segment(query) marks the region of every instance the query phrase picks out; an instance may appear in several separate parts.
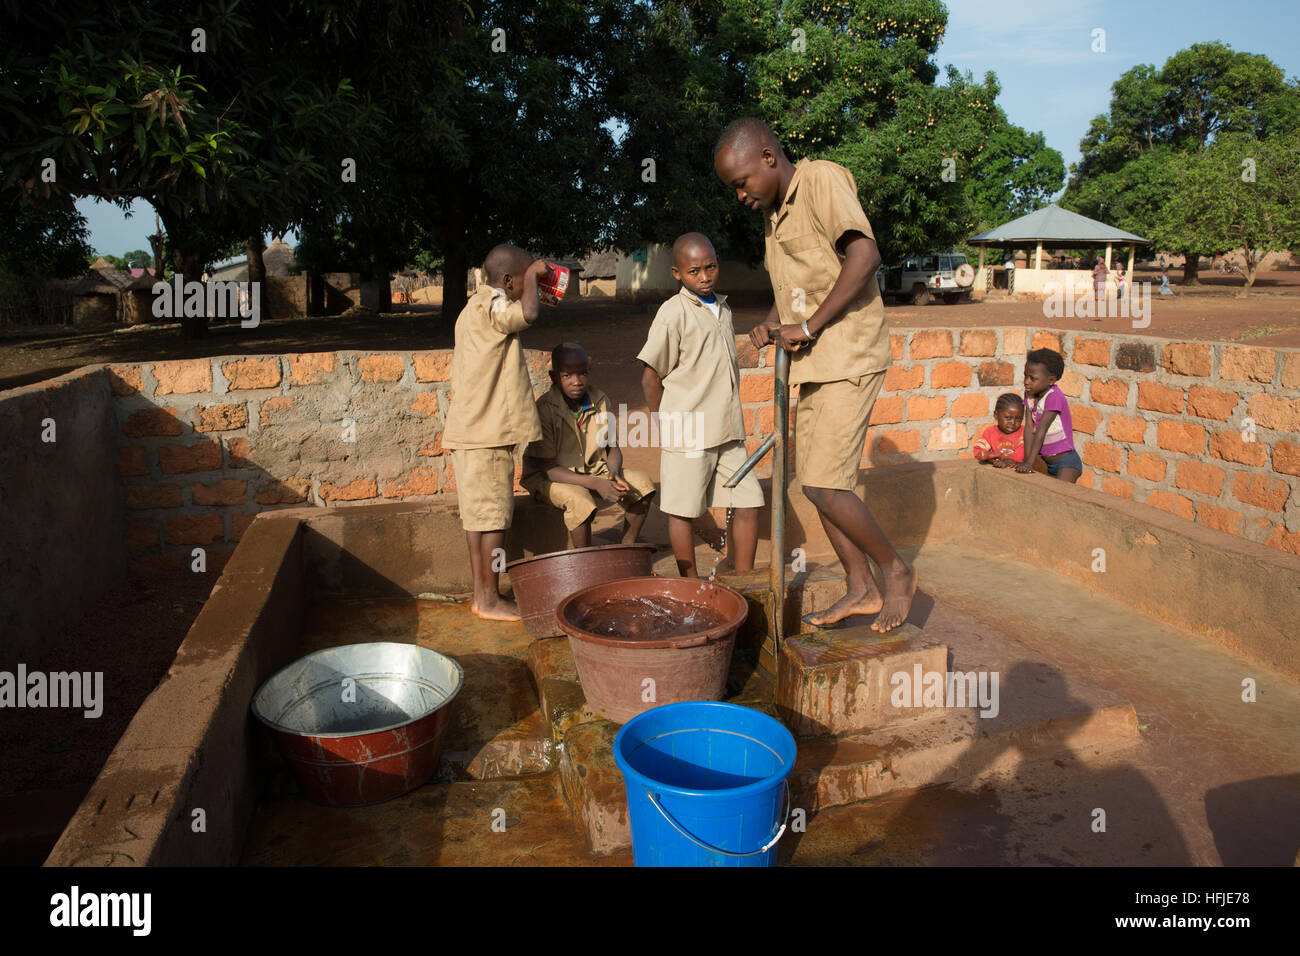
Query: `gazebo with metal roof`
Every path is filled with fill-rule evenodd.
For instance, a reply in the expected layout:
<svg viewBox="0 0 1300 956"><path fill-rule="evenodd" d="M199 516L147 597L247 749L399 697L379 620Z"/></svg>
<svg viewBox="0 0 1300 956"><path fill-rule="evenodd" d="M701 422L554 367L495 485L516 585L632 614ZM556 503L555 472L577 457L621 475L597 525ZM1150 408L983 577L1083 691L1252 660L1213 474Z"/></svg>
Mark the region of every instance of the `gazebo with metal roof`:
<svg viewBox="0 0 1300 956"><path fill-rule="evenodd" d="M1111 265L1113 244L1129 244L1128 273L1132 273L1134 262L1134 245L1149 243L1144 238L1050 204L1024 216L970 238L969 243L980 247L980 269L984 267L985 246L994 246L1004 248L1036 243L1035 269L1041 269L1042 253L1044 242L1053 248L1094 248L1104 243L1106 247L1106 265L1109 270Z"/></svg>

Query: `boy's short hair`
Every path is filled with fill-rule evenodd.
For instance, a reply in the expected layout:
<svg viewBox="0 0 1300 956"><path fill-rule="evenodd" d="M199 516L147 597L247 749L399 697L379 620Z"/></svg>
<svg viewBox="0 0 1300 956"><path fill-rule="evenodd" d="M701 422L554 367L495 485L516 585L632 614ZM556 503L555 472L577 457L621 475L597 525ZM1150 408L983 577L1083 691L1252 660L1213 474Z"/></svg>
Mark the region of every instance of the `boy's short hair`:
<svg viewBox="0 0 1300 956"><path fill-rule="evenodd" d="M742 117L733 121L723 130L715 144L714 151L715 156L725 148L741 153L754 149L760 149L764 146L771 146L775 152L781 150L780 144L771 128L761 120L753 117Z"/></svg>
<svg viewBox="0 0 1300 956"><path fill-rule="evenodd" d="M1008 392L1000 395L996 401L994 410L995 414L1005 408L1014 407L1023 410L1023 399L1019 394Z"/></svg>
<svg viewBox="0 0 1300 956"><path fill-rule="evenodd" d="M582 359L589 360L586 351L580 344L573 342L562 342L554 347L551 353L551 370L557 370L563 366L566 354L580 355Z"/></svg>
<svg viewBox="0 0 1300 956"><path fill-rule="evenodd" d="M1052 375L1059 379L1064 375L1064 360L1061 354L1051 349L1041 348L1030 351L1026 357L1026 365L1031 363L1041 365Z"/></svg>
<svg viewBox="0 0 1300 956"><path fill-rule="evenodd" d="M483 266L485 278L489 284L496 285L507 274L523 273L534 259L525 250L510 244L499 244L492 249L485 258Z"/></svg>

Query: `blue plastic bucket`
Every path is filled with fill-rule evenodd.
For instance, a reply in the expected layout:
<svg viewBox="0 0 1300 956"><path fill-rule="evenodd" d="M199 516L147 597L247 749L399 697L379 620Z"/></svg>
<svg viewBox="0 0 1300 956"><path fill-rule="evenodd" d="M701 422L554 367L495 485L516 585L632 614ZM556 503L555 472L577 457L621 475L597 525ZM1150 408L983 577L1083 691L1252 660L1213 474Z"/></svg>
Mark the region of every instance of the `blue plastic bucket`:
<svg viewBox="0 0 1300 956"><path fill-rule="evenodd" d="M795 739L779 721L752 709L723 702L682 702L651 708L628 721L615 738L614 755L625 781L635 864L639 866L772 866L789 810L787 778L795 763Z"/></svg>

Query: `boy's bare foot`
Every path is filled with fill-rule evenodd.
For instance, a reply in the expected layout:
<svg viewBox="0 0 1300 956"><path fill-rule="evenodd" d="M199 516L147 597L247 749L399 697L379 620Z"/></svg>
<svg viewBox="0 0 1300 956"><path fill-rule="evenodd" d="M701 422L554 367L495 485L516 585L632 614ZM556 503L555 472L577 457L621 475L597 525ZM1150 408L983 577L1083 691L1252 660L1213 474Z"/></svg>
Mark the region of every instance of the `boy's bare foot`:
<svg viewBox="0 0 1300 956"><path fill-rule="evenodd" d="M825 610L809 615L808 622L815 626L822 627L836 623L850 616L862 614L875 614L881 610L884 602L879 590L869 573L866 582L862 587L850 587L846 595Z"/></svg>
<svg viewBox="0 0 1300 956"><path fill-rule="evenodd" d="M495 601L489 600L481 603L477 600L470 606L475 615L486 620L503 621L518 621L522 619L516 604L503 598L497 597Z"/></svg>
<svg viewBox="0 0 1300 956"><path fill-rule="evenodd" d="M917 575L915 569L900 559L894 566L882 568L885 589L883 605L876 619L871 626L872 630L883 633L898 627L905 621L909 613L917 582Z"/></svg>

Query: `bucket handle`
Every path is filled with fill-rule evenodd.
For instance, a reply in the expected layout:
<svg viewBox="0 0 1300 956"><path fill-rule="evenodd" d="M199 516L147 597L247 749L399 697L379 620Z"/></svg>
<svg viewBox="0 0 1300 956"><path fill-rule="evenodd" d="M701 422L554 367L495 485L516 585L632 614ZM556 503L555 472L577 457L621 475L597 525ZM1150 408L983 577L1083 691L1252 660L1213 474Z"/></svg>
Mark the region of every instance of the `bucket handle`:
<svg viewBox="0 0 1300 956"><path fill-rule="evenodd" d="M745 858L766 853L780 840L787 828L786 820L789 816L791 800L788 778L784 783L785 810L781 817L782 823L774 837L760 849L745 853L739 853L721 849L703 842L681 827L664 808L655 793L647 791L647 797L660 813L678 833L698 846L714 853L733 858Z"/></svg>

